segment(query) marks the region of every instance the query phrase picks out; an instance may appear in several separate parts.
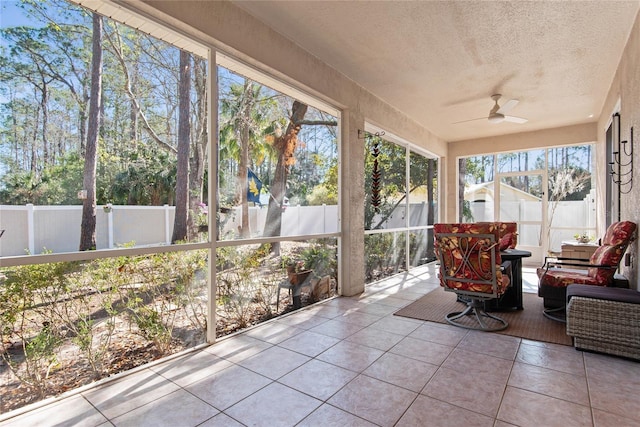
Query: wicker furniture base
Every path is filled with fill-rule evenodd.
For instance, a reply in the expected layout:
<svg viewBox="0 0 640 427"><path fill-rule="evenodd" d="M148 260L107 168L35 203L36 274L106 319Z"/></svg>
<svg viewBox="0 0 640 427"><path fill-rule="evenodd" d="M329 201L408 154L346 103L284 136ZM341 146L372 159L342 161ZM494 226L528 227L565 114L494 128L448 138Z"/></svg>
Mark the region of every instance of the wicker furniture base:
<svg viewBox="0 0 640 427"><path fill-rule="evenodd" d="M587 296L581 296L579 292L570 292L569 301L567 307L567 334L574 338L574 346L578 349L595 351L640 360L640 304L637 300L640 293L626 289L604 288L599 290L599 297ZM630 297L631 302L619 301L625 297ZM613 300L606 299L608 293L612 293Z"/></svg>

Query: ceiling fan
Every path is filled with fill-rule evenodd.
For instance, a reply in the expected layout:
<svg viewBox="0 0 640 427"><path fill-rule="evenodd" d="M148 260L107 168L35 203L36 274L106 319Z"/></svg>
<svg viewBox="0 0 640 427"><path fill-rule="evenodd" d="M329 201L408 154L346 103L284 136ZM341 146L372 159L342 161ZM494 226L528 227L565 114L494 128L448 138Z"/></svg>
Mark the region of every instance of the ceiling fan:
<svg viewBox="0 0 640 427"><path fill-rule="evenodd" d="M495 94L490 97L495 103L490 111L488 116L484 117L456 122L453 124L463 123L478 120L487 120L491 123L495 124L505 122L520 123L518 124L526 123L528 120L524 118L506 115L506 113L515 107L520 102L516 99L512 99L508 101L501 107L498 102L502 95L500 94Z"/></svg>

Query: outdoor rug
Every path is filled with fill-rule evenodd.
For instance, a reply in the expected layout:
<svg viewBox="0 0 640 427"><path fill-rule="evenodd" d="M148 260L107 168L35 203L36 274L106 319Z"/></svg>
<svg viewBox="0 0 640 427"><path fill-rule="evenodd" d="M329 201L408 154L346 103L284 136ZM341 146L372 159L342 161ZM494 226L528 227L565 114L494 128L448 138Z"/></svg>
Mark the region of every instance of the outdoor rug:
<svg viewBox="0 0 640 427"><path fill-rule="evenodd" d="M566 334L566 324L548 319L542 315L543 305L542 298L532 293L523 293L523 310L503 311L493 313L510 323L506 330L496 332L496 333L534 340L565 345L572 345L572 338ZM456 301L456 294L452 292L446 292L441 287L430 292L424 296L394 313L394 315L446 324L445 315L451 312L458 312L464 310L465 304Z"/></svg>

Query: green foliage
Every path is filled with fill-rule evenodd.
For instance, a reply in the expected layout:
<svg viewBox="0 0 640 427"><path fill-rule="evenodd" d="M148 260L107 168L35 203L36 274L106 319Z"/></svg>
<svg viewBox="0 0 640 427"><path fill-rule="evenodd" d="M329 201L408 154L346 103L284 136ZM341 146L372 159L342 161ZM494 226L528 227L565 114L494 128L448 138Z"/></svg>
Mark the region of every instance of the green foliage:
<svg viewBox="0 0 640 427"><path fill-rule="evenodd" d="M315 275L321 277L327 275L334 277L337 277L337 247L318 243L303 249L299 256L304 263L304 268L314 270Z"/></svg>
<svg viewBox="0 0 640 427"><path fill-rule="evenodd" d="M13 360L9 352L2 352L1 356L15 375L22 381L36 388L40 396L44 396L48 387L48 378L50 370L57 364L56 350L62 342L61 336L62 326L58 319L57 313L50 305L67 294L68 288L67 274L71 274L75 269L75 263L52 263L48 264L20 266L12 269L4 269L0 275L6 277L0 284L0 341L21 343L25 361Z"/></svg>
<svg viewBox="0 0 640 427"><path fill-rule="evenodd" d="M405 233L396 233L391 232L368 235L365 236L365 282L368 283L396 273L402 270L406 269L405 260Z"/></svg>

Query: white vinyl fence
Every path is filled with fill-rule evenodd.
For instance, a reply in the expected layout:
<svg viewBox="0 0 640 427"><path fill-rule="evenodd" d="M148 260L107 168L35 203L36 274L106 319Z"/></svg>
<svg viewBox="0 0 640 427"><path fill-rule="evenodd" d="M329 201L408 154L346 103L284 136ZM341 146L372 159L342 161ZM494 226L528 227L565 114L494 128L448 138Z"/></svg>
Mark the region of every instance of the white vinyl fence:
<svg viewBox="0 0 640 427"><path fill-rule="evenodd" d="M35 206L30 204L25 206L0 205L0 230L4 230L0 243L0 257L30 254L39 254L49 251L56 253L77 251L79 246L82 206ZM169 244L172 236L175 213L175 206L98 206L96 221L96 243L97 249L115 248L127 244L138 246ZM289 206L283 211L281 236L333 233L338 232L338 206ZM267 211L266 207L249 207L249 214L251 236L262 236ZM240 224L240 207L230 213L223 215L227 220L222 231L222 236L236 233Z"/></svg>
<svg viewBox="0 0 640 427"><path fill-rule="evenodd" d="M593 190L585 199L578 201L567 201L557 202L557 205L553 211L553 203L549 202L549 212L547 217L551 219L550 240L549 245L552 251L559 251L563 241L572 241L574 234L580 234L585 233L597 239L595 235L596 221L595 193ZM542 201L520 200L518 201L501 201L500 212L501 221L530 222L542 222ZM547 232L536 225L525 225L518 228L518 244L534 246L540 246L541 232ZM495 220L493 202L471 202L470 207L475 222Z"/></svg>

